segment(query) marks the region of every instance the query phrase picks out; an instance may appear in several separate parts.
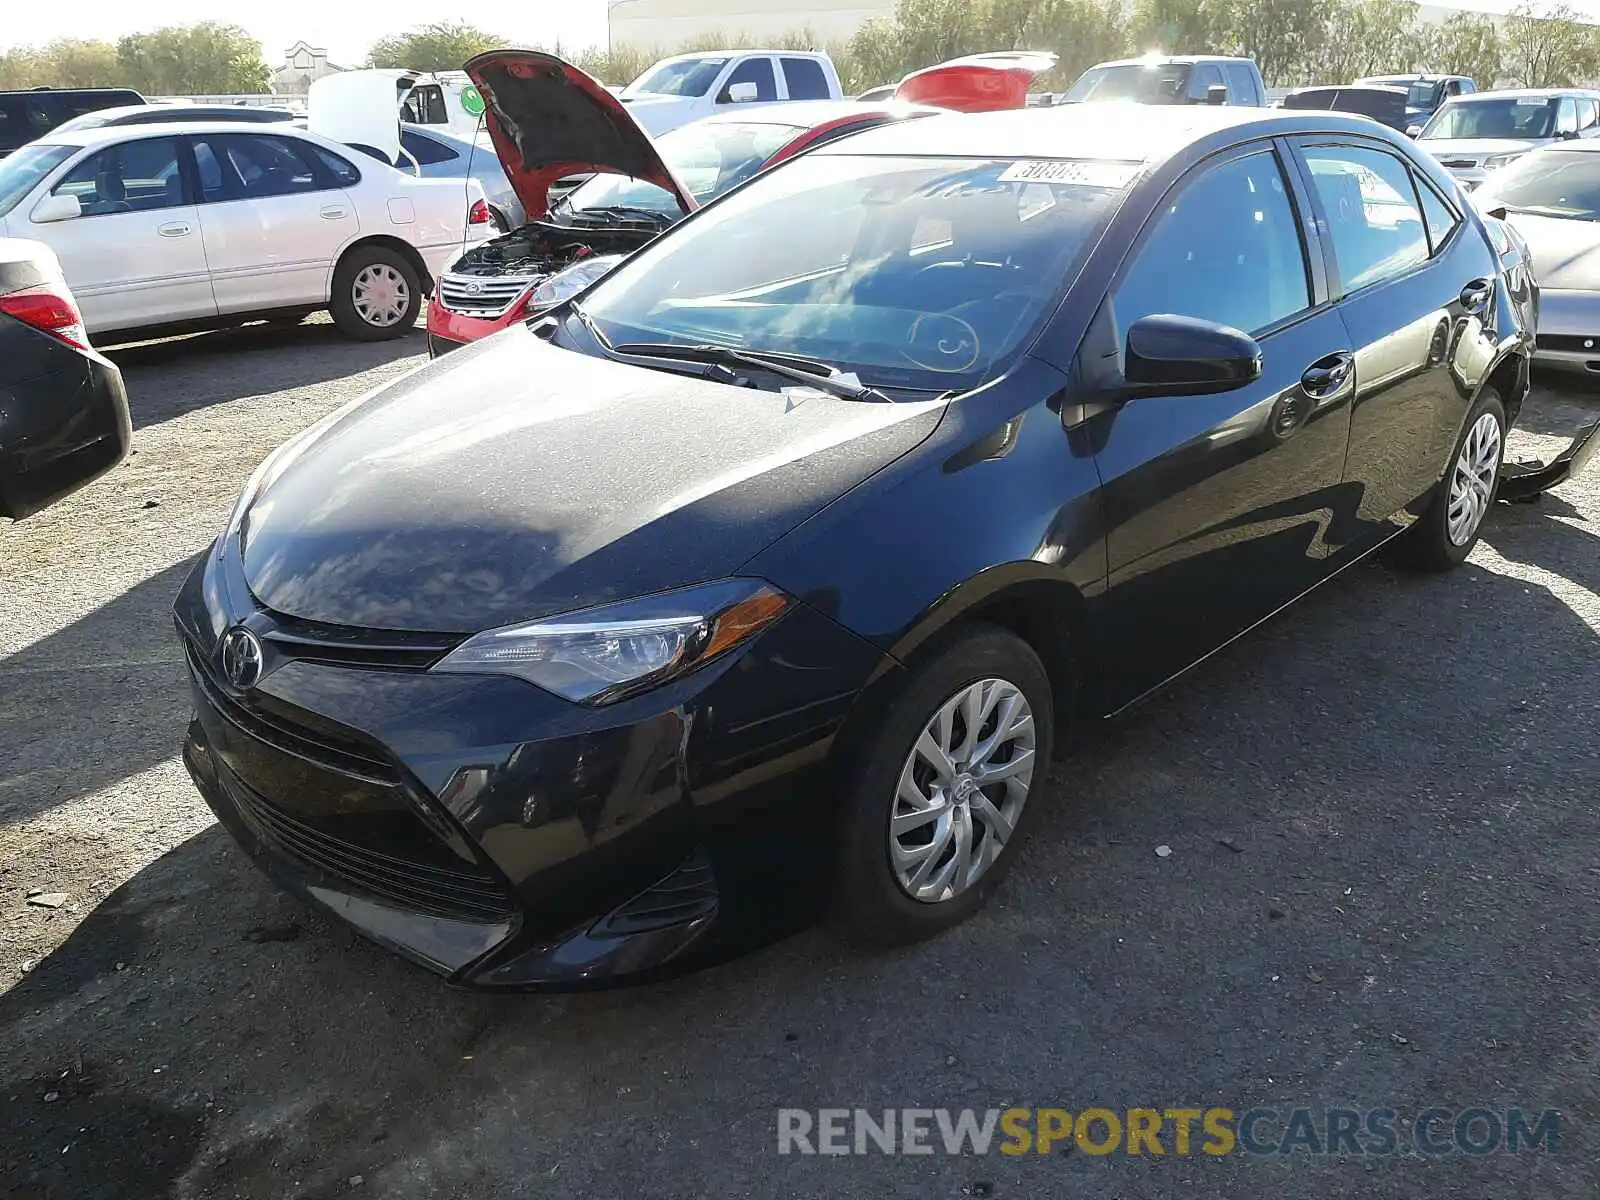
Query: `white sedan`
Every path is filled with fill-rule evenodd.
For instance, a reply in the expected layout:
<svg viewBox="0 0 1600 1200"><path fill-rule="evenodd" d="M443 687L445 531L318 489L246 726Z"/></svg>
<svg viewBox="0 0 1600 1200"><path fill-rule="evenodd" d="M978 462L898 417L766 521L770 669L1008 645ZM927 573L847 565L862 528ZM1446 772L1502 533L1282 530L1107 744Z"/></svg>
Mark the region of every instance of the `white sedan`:
<svg viewBox="0 0 1600 1200"><path fill-rule="evenodd" d="M56 251L91 332L100 341L136 330L200 328L260 317L297 320L312 311L328 308L341 331L361 340L382 340L408 331L439 272L472 244L493 234L490 212L476 180L415 178L311 132L225 123L123 126L50 134L0 161L0 235L36 239Z"/></svg>

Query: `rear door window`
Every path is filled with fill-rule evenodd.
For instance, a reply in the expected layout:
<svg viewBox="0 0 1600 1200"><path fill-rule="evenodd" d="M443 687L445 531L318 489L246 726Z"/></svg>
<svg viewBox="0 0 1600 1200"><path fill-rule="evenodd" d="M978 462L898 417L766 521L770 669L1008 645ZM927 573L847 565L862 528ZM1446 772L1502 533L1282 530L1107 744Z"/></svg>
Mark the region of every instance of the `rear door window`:
<svg viewBox="0 0 1600 1200"><path fill-rule="evenodd" d="M1406 272L1429 257L1429 238L1408 167L1388 152L1353 146L1315 146L1305 149L1305 158L1326 219L1345 294Z"/></svg>
<svg viewBox="0 0 1600 1200"><path fill-rule="evenodd" d="M327 185L308 157L300 153L295 143L283 137L241 133L197 135L193 141L203 197L208 202L271 197L324 190Z"/></svg>
<svg viewBox="0 0 1600 1200"><path fill-rule="evenodd" d="M1576 101L1571 97L1562 97L1559 102L1557 107L1554 131L1558 136L1564 134L1576 134L1579 128Z"/></svg>
<svg viewBox="0 0 1600 1200"><path fill-rule="evenodd" d="M402 148L424 166L452 161L459 157L452 148L435 139L411 130L403 130L400 137Z"/></svg>
<svg viewBox="0 0 1600 1200"><path fill-rule="evenodd" d="M1242 105L1256 105L1261 99L1256 93L1254 78L1247 66L1242 63L1223 64L1223 70L1229 90L1230 103Z"/></svg>
<svg viewBox="0 0 1600 1200"><path fill-rule="evenodd" d="M820 64L813 59L783 58L782 64L790 100L829 99L831 94L826 76Z"/></svg>

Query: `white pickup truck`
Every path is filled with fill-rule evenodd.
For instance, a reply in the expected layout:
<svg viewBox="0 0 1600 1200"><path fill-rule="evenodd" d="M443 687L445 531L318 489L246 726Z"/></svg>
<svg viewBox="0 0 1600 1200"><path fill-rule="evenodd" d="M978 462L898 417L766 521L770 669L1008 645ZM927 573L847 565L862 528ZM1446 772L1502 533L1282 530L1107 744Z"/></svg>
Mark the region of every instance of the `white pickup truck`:
<svg viewBox="0 0 1600 1200"><path fill-rule="evenodd" d="M690 53L661 59L620 91L620 97L637 123L654 137L701 118L729 110L729 105L756 107L789 101L843 99L844 94L836 68L826 53L806 51L755 50Z"/></svg>

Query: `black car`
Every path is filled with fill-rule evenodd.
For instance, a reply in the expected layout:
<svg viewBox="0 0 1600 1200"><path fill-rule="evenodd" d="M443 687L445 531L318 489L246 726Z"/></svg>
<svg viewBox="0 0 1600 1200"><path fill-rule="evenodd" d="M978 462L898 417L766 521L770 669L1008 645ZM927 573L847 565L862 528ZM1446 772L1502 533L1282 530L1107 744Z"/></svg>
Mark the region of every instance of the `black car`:
<svg viewBox="0 0 1600 1200"><path fill-rule="evenodd" d="M127 456L131 440L130 416L120 370L90 347L80 311L53 253L39 242L0 238L0 518L22 520L108 471Z"/></svg>
<svg viewBox="0 0 1600 1200"><path fill-rule="evenodd" d="M38 88L25 91L0 91L0 157L4 157L24 145L39 138L68 121L84 114L116 106L143 105L146 101L136 90L121 88L87 89L64 89Z"/></svg>
<svg viewBox="0 0 1600 1200"><path fill-rule="evenodd" d="M1443 170L1406 139L1359 117L1222 107L1070 107L908 121L821 147L709 204L551 314L456 352L327 417L263 462L175 604L197 708L183 755L199 789L241 845L280 882L455 982L484 987L572 987L639 978L724 954L801 899L831 899L843 925L871 943L906 943L968 918L999 882L1040 807L1046 766L1072 718L1118 714L1234 637L1385 543L1431 570L1462 562L1493 499L1504 437L1526 394L1532 339L1484 229Z"/></svg>
<svg viewBox="0 0 1600 1200"><path fill-rule="evenodd" d="M1405 132L1412 122L1407 109L1407 92L1405 88L1378 85L1366 86L1341 85L1302 88L1290 93L1281 102L1285 109L1338 111L1363 115L1400 132Z"/></svg>

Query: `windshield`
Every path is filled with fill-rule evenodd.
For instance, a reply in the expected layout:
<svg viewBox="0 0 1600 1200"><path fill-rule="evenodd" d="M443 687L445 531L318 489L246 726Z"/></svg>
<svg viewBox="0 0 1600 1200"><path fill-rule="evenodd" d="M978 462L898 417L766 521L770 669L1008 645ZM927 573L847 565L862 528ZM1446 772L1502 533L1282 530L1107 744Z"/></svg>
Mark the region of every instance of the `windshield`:
<svg viewBox="0 0 1600 1200"><path fill-rule="evenodd" d="M584 316L613 344L662 341L804 355L855 373L864 385L942 390L971 388L999 373L1042 324L1138 170L1131 163L830 155L800 157L716 204L626 261L584 298Z"/></svg>
<svg viewBox="0 0 1600 1200"><path fill-rule="evenodd" d="M42 180L76 151L75 147L34 143L23 147L0 161L0 216L6 215Z"/></svg>
<svg viewBox="0 0 1600 1200"><path fill-rule="evenodd" d="M1065 103L1097 101L1124 100L1145 103L1177 103L1184 97L1190 68L1187 64L1167 64L1154 65L1125 64L1092 68L1081 76L1065 96Z"/></svg>
<svg viewBox="0 0 1600 1200"><path fill-rule="evenodd" d="M674 61L659 65L627 86L621 94L626 98L645 93L689 97L698 97L706 94L729 59L725 56Z"/></svg>
<svg viewBox="0 0 1600 1200"><path fill-rule="evenodd" d="M1489 176L1473 197L1486 210L1501 206L1520 211L1532 211L1543 215L1592 221L1600 220L1600 155L1580 151L1549 149L1521 157Z"/></svg>
<svg viewBox="0 0 1600 1200"><path fill-rule="evenodd" d="M1554 98L1535 96L1513 98L1458 100L1450 102L1439 109L1425 127L1418 140L1470 139L1536 139L1550 136L1557 102Z"/></svg>
<svg viewBox="0 0 1600 1200"><path fill-rule="evenodd" d="M702 121L669 132L654 142L661 158L699 203L703 203L753 176L767 160L803 130L801 126L773 123ZM651 183L615 175L596 175L571 193L561 207L564 212L590 210L616 206L645 209L675 218L682 212L671 193Z"/></svg>

